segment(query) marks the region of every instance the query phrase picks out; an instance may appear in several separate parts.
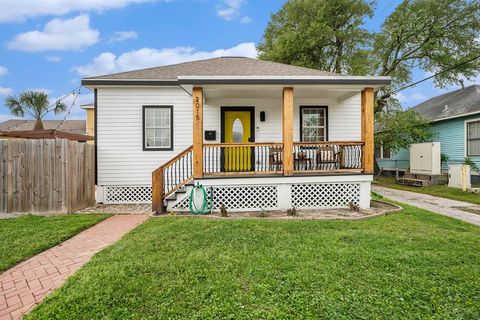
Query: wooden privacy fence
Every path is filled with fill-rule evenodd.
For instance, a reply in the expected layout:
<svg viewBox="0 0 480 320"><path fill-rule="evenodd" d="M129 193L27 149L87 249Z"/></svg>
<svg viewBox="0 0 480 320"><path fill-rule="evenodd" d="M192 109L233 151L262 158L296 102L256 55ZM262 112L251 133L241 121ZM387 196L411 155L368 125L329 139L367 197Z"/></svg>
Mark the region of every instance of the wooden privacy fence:
<svg viewBox="0 0 480 320"><path fill-rule="evenodd" d="M95 158L93 145L62 139L31 139L27 140L0 140L0 212L22 212L63 213L72 212L95 204L95 187L94 174Z"/></svg>

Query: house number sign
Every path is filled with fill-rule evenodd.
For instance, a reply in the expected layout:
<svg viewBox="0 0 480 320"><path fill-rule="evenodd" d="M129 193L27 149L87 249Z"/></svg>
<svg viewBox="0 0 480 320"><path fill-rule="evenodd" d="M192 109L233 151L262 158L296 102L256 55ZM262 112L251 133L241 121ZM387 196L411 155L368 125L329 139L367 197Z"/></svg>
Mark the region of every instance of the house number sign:
<svg viewBox="0 0 480 320"><path fill-rule="evenodd" d="M195 118L198 122L200 119L200 99L199 97L195 97Z"/></svg>

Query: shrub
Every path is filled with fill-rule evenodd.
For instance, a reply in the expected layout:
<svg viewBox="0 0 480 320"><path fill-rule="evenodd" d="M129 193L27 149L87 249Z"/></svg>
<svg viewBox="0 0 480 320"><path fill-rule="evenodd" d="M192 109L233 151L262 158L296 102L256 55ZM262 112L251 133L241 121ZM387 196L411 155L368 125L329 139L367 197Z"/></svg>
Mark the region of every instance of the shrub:
<svg viewBox="0 0 480 320"><path fill-rule="evenodd" d="M349 203L349 207L351 211L358 212L360 211L360 207L356 204L355 205L352 201L350 202Z"/></svg>
<svg viewBox="0 0 480 320"><path fill-rule="evenodd" d="M297 211L295 207L290 208L292 209L287 209L287 215L290 216L296 216L298 215Z"/></svg>
<svg viewBox="0 0 480 320"><path fill-rule="evenodd" d="M479 169L476 164L471 158L467 157L465 157L464 160L463 164L465 165L469 165L470 166L472 171L477 171L478 173Z"/></svg>
<svg viewBox="0 0 480 320"><path fill-rule="evenodd" d="M265 209L261 208L261 210L259 214L259 216L263 218L268 217L268 213Z"/></svg>
<svg viewBox="0 0 480 320"><path fill-rule="evenodd" d="M228 213L224 204L222 203L220 207L220 213L221 217L228 217Z"/></svg>
<svg viewBox="0 0 480 320"><path fill-rule="evenodd" d="M449 160L449 156L447 154L443 153L441 153L441 162L443 165L447 164L448 160Z"/></svg>

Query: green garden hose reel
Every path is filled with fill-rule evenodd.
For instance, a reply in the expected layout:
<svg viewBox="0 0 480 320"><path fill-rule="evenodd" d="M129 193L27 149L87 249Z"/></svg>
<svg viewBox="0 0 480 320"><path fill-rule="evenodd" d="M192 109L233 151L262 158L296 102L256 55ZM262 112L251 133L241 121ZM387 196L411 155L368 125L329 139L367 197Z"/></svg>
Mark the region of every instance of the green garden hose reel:
<svg viewBox="0 0 480 320"><path fill-rule="evenodd" d="M210 186L210 197L208 197L206 189L197 181L190 193L189 206L190 212L195 215L203 215L211 212L213 203L212 198L213 194L213 190ZM197 205L197 193L200 192L200 198L201 204Z"/></svg>

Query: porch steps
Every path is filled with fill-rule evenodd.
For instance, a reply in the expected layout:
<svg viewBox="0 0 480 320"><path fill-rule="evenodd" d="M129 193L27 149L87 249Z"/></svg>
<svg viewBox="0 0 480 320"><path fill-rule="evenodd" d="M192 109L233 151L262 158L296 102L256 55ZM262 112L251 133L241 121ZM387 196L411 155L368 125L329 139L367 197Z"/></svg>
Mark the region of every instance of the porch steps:
<svg viewBox="0 0 480 320"><path fill-rule="evenodd" d="M429 181L420 179L406 178L401 178L397 180L397 184L405 185L410 186L420 187L427 186L429 185Z"/></svg>
<svg viewBox="0 0 480 320"><path fill-rule="evenodd" d="M194 185L194 180L192 180L187 183L181 188L176 191L172 194L165 198L163 204L166 211L169 206L169 204L172 204L178 201L176 200L183 200L188 191L189 193L191 189Z"/></svg>
<svg viewBox="0 0 480 320"><path fill-rule="evenodd" d="M446 174L435 175L419 174L415 174L408 172L401 178L397 179L397 183L399 184L413 186L422 187L434 185L440 185L448 183L448 178Z"/></svg>

